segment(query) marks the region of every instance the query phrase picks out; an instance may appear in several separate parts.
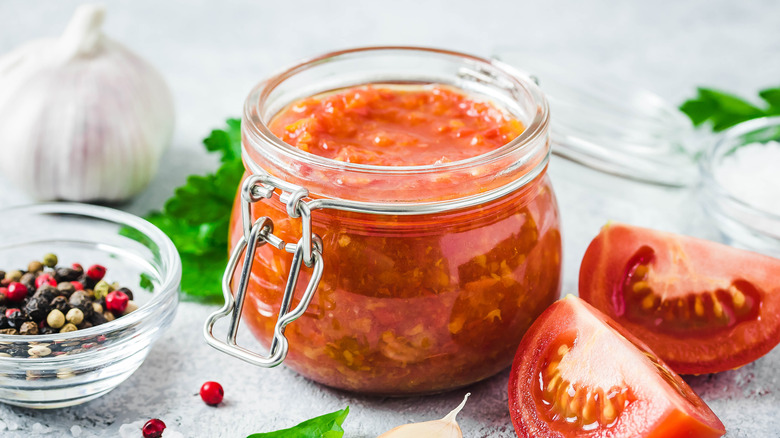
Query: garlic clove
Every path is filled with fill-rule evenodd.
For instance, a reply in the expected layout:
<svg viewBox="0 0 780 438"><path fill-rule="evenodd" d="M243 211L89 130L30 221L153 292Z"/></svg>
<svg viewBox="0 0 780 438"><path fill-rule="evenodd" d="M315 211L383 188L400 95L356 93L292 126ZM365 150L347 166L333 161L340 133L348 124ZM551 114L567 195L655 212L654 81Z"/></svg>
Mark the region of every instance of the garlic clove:
<svg viewBox="0 0 780 438"><path fill-rule="evenodd" d="M62 35L57 42L59 46L57 52L62 60L69 60L76 56L84 56L94 54L103 38L101 30L105 15L105 6L98 4L86 4L78 7Z"/></svg>
<svg viewBox="0 0 780 438"><path fill-rule="evenodd" d="M421 437L440 438L462 438L462 433L460 428L456 421L457 414L462 410L465 405L470 393L467 393L459 406L454 409L442 419L432 421L402 425L388 431L379 436L378 438L395 438L412 437L417 438Z"/></svg>

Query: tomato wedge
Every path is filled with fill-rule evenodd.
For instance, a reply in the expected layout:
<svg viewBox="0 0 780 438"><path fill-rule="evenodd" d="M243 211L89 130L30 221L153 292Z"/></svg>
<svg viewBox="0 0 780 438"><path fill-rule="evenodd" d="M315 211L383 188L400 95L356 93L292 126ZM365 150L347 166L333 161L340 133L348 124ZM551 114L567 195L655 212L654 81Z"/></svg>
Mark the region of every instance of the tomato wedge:
<svg viewBox="0 0 780 438"><path fill-rule="evenodd" d="M673 438L678 437L699 438L720 437L725 433L724 426L711 410L678 375L674 373L640 341L608 317L579 298L569 296L551 305L535 322L522 339L514 361L509 382L509 410L518 437L539 438L549 437L634 438Z"/></svg>
<svg viewBox="0 0 780 438"><path fill-rule="evenodd" d="M613 223L605 226L587 249L580 268L579 293L582 298L617 321L629 331L645 342L679 374L700 374L718 372L737 368L757 359L767 353L780 342L780 260L704 240L620 224Z"/></svg>

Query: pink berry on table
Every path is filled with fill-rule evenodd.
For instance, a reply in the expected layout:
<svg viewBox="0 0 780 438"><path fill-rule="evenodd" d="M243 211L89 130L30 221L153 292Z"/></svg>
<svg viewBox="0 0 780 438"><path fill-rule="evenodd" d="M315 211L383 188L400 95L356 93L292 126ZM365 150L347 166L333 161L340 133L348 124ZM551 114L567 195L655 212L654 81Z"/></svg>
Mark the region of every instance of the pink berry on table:
<svg viewBox="0 0 780 438"><path fill-rule="evenodd" d="M77 281L71 281L70 283L74 286L75 290L84 290L84 287L81 282Z"/></svg>
<svg viewBox="0 0 780 438"><path fill-rule="evenodd" d="M23 300L26 296L28 292L27 287L23 284L19 282L13 282L8 285L7 290L5 294L8 300L13 301L19 301Z"/></svg>
<svg viewBox="0 0 780 438"><path fill-rule="evenodd" d="M107 294L105 298L106 306L107 310L108 310L115 314L122 314L126 309L128 305L129 298L124 292L117 290L118 291L113 291Z"/></svg>
<svg viewBox="0 0 780 438"><path fill-rule="evenodd" d="M96 264L89 267L86 272L86 276L95 281L100 281L104 277L106 272L106 268L101 265Z"/></svg>
<svg viewBox="0 0 780 438"><path fill-rule="evenodd" d="M142 429L143 437L146 438L160 438L162 435L166 427L165 423L159 419L152 419L145 423Z"/></svg>
<svg viewBox="0 0 780 438"><path fill-rule="evenodd" d="M14 316L14 313L16 313L20 312L20 309L14 308L7 308L5 312L5 316L8 318L10 318Z"/></svg>
<svg viewBox="0 0 780 438"><path fill-rule="evenodd" d="M47 284L55 287L57 286L57 282L51 274L46 273L40 275L36 277L35 282L36 288L40 288L42 285Z"/></svg>
<svg viewBox="0 0 780 438"><path fill-rule="evenodd" d="M208 381L202 385L200 391L200 395L202 399L206 404L211 405L217 405L223 401L224 395L224 391L222 387L218 382Z"/></svg>

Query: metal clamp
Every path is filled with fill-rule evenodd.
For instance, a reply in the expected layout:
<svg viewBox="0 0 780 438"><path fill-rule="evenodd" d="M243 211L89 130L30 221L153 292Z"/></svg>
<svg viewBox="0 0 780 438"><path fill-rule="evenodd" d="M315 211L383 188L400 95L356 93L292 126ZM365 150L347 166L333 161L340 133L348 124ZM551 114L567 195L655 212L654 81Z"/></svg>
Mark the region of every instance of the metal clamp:
<svg viewBox="0 0 780 438"><path fill-rule="evenodd" d="M221 351L255 365L263 367L274 367L282 363L288 353L289 343L284 333L286 326L304 314L319 284L323 272L322 245L320 238L311 231L311 210L304 200L308 195L308 190L266 174L248 175L241 188L241 198L243 234L231 253L223 278L222 287L225 303L222 308L210 315L204 327L204 336L208 344ZM267 243L276 248L293 254L292 264L285 288L268 355L258 354L237 345L237 333L256 250ZM251 225L251 204L271 198L277 189L281 192L278 198L285 204L288 215L293 218L301 218L303 231L301 239L295 244L285 242L273 233L273 221L267 217L261 217ZM290 310L302 264L312 269L311 277L298 306ZM213 327L216 321L230 315L231 319L225 341L216 338L213 333ZM234 300L231 288L239 258L245 250L244 259Z"/></svg>

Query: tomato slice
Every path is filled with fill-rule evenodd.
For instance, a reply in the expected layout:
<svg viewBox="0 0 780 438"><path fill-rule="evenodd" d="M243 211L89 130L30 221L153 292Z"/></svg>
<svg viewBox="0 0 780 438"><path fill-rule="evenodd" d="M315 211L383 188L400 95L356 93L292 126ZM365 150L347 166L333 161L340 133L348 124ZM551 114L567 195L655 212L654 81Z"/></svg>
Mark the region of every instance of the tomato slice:
<svg viewBox="0 0 780 438"><path fill-rule="evenodd" d="M767 353L780 342L780 260L716 243L679 235L614 223L606 225L586 250L580 270L579 296L608 315L645 342L679 374L700 374L718 372L737 368L757 359Z"/></svg>
<svg viewBox="0 0 780 438"><path fill-rule="evenodd" d="M672 372L664 362L656 357L647 346L605 315L579 298L568 296L552 305L538 318L525 335L517 351L509 381L509 409L518 437L589 437L610 438L633 437L671 438L678 437L700 438L719 437L725 433L724 426L711 410L678 375Z"/></svg>

